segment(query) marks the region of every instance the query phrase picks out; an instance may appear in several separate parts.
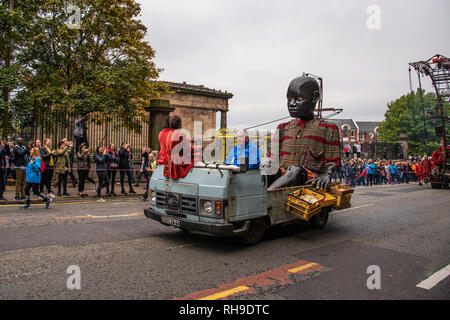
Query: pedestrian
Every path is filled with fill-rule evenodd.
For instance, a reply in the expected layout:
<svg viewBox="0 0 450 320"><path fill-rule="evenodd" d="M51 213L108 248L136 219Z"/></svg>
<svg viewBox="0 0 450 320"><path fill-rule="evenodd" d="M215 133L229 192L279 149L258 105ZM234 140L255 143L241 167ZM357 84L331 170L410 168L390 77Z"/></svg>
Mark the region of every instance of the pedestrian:
<svg viewBox="0 0 450 320"><path fill-rule="evenodd" d="M24 146L24 142L23 138L17 138L17 144L13 149L15 168L16 175L15 196L16 194L15 200L22 203L25 199L25 194L26 174L25 167L27 166L29 153L29 149Z"/></svg>
<svg viewBox="0 0 450 320"><path fill-rule="evenodd" d="M425 155L422 161L423 180L426 183L424 184L428 184L430 181L430 175L432 168L432 163L430 159L429 159L427 155Z"/></svg>
<svg viewBox="0 0 450 320"><path fill-rule="evenodd" d="M119 157L119 167L120 175L121 193L126 195L127 194L124 187L124 183L125 175L128 177L129 191L130 194L134 194L137 193L133 190L130 164L131 160L131 154L130 149L127 143L122 143L122 145L118 153Z"/></svg>
<svg viewBox="0 0 450 320"><path fill-rule="evenodd" d="M52 193L51 184L55 167L56 157L56 150L51 150L51 139L44 139L44 146L40 148L40 157L45 166L45 169L41 177L40 189L40 193L43 193L45 185L47 190L47 194L54 199L55 195Z"/></svg>
<svg viewBox="0 0 450 320"><path fill-rule="evenodd" d="M397 166L398 170L398 181L399 183L403 183L404 175L404 166L403 162L399 162Z"/></svg>
<svg viewBox="0 0 450 320"><path fill-rule="evenodd" d="M4 141L0 141L0 201L6 201L6 200L3 195L6 187L7 170L8 168L7 163L7 159L10 154L10 151L9 146L7 141L6 140Z"/></svg>
<svg viewBox="0 0 450 320"><path fill-rule="evenodd" d="M415 170L416 174L418 178L418 181L420 186L422 185L423 175L423 170L422 163L418 163L417 165L416 163Z"/></svg>
<svg viewBox="0 0 450 320"><path fill-rule="evenodd" d="M346 158L349 158L350 156L350 148L349 144L346 144L345 149L344 147L344 152L346 156Z"/></svg>
<svg viewBox="0 0 450 320"><path fill-rule="evenodd" d="M144 174L145 170L148 166L148 161L149 157L148 157L151 150L148 150L150 149L144 147L143 149L142 147L141 162L140 168L139 170L139 174L136 182L133 186L138 187L140 183L141 178Z"/></svg>
<svg viewBox="0 0 450 320"><path fill-rule="evenodd" d="M357 143L356 148L357 158L360 158L361 157L361 153L362 147L359 141L358 144Z"/></svg>
<svg viewBox="0 0 450 320"><path fill-rule="evenodd" d="M365 169L365 165L361 159L357 159L356 161L357 165L357 175L358 173L357 181L357 185L359 186L362 184L364 187L366 184L367 169L366 171Z"/></svg>
<svg viewBox="0 0 450 320"><path fill-rule="evenodd" d="M86 145L87 144L81 143L80 148L76 155L77 161L77 170L79 179L78 186L78 193L79 197L87 197L87 194L85 192L85 183L88 178L89 178L90 168L90 157L89 150Z"/></svg>
<svg viewBox="0 0 450 320"><path fill-rule="evenodd" d="M57 187L58 189L58 196L61 197L62 195L67 196L71 196L67 191L67 181L70 164L70 161L68 153L68 146L66 146L65 142L62 141L58 143L57 158L56 162L55 171L58 177ZM61 193L61 185L63 185L63 193Z"/></svg>
<svg viewBox="0 0 450 320"><path fill-rule="evenodd" d="M67 152L69 157L69 161L68 174L70 177L72 182L72 186L75 188L77 185L77 179L74 174L73 171L73 164L75 157L75 150L74 145L72 141L68 141L65 137L63 140L63 141L67 147Z"/></svg>
<svg viewBox="0 0 450 320"><path fill-rule="evenodd" d="M144 169L144 176L146 180L146 185L144 189L145 190L144 194L141 198L144 202L149 196L149 190L150 192L149 186L152 175L157 166L157 162L154 154L150 153L149 152L148 157L147 165Z"/></svg>
<svg viewBox="0 0 450 320"><path fill-rule="evenodd" d="M371 159L369 159L367 164L365 165L365 169L367 169L367 185L371 187L373 186L374 181L375 169L375 165L373 164Z"/></svg>
<svg viewBox="0 0 450 320"><path fill-rule="evenodd" d="M116 176L118 170L119 162L119 155L118 155L116 146L114 144L110 144L108 148L109 161L108 170L108 177L110 181L111 189L110 187L110 192L112 196L116 196L115 190Z"/></svg>
<svg viewBox="0 0 450 320"><path fill-rule="evenodd" d="M416 172L416 161L414 160L412 160L411 167L411 181L416 182L418 182L418 178Z"/></svg>
<svg viewBox="0 0 450 320"><path fill-rule="evenodd" d="M73 134L75 139L76 144L75 148L76 147L75 151L77 154L80 150L81 145L84 141L84 129L83 125L84 119L82 115L80 113L76 118L74 122L74 130Z"/></svg>
<svg viewBox="0 0 450 320"><path fill-rule="evenodd" d="M30 190L32 190L34 194L40 197L46 204L46 208L48 210L53 198L45 196L45 195L39 191L41 179L42 160L39 158L40 152L39 148L35 147L31 150L30 159L27 165L26 170L26 185L25 187L26 205L20 208L24 210L31 208L31 199Z"/></svg>
<svg viewBox="0 0 450 320"><path fill-rule="evenodd" d="M391 166L390 161L387 161L385 167L386 176L387 182L388 184L392 184L392 183Z"/></svg>
<svg viewBox="0 0 450 320"><path fill-rule="evenodd" d="M134 167L134 154L133 154L131 146L128 143L128 147L127 150L129 153L129 157L128 159L130 171L132 184L133 185L135 184Z"/></svg>
<svg viewBox="0 0 450 320"><path fill-rule="evenodd" d="M109 188L110 182L107 173L107 165L109 161L109 156L106 149L102 146L98 146L94 155L94 160L96 164L96 171L98 179L97 189L97 198L98 196L97 202L106 202L101 196L101 191L103 187L106 187L108 195L110 193Z"/></svg>

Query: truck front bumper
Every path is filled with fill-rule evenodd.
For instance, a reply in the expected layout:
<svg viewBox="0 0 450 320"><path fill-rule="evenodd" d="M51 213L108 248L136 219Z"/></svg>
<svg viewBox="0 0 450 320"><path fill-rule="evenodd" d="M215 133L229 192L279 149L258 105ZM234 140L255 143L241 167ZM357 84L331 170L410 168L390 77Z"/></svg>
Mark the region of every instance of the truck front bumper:
<svg viewBox="0 0 450 320"><path fill-rule="evenodd" d="M234 229L234 226L231 224L219 224L189 221L178 217L165 215L157 212L150 208L143 210L146 217L154 220L159 222L164 225L169 226L173 226L193 233L200 234L215 236L225 237L236 236L244 234L248 231L250 225L250 221L244 222L243 226L238 229ZM172 223L165 222L163 217L169 218Z"/></svg>

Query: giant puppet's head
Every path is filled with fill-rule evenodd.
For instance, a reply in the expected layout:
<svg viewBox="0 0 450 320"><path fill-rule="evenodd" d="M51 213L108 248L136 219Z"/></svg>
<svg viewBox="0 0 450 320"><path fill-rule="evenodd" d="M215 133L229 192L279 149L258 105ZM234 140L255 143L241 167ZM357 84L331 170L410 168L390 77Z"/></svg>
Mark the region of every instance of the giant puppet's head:
<svg viewBox="0 0 450 320"><path fill-rule="evenodd" d="M287 103L289 112L291 117L298 118L303 121L308 121L314 118L314 111L318 100L320 96L320 90L318 82L314 78L307 76L302 76L292 80L289 86L287 93Z"/></svg>

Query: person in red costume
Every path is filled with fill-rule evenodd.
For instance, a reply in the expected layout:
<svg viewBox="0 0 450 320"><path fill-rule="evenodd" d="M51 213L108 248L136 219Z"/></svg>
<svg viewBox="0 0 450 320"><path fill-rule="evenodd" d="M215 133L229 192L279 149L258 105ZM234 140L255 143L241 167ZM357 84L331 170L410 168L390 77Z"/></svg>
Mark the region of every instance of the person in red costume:
<svg viewBox="0 0 450 320"><path fill-rule="evenodd" d="M420 185L422 185L423 176L422 163L418 163L415 167L415 171L418 178L419 184Z"/></svg>
<svg viewBox="0 0 450 320"><path fill-rule="evenodd" d="M165 120L164 124L164 128L159 134L158 139L160 146L160 152L158 153L157 160L157 164L160 165L164 165L167 154L166 143L168 135L175 129L170 129L169 122L171 117L169 117Z"/></svg>
<svg viewBox="0 0 450 320"><path fill-rule="evenodd" d="M422 167L424 182L427 184L430 180L430 175L432 168L432 163L430 159L429 159L427 155L425 155L423 160L422 163Z"/></svg>
<svg viewBox="0 0 450 320"><path fill-rule="evenodd" d="M182 121L180 117L176 116L171 116L168 121L168 126L170 130L167 135L165 143L164 170L164 177L171 179L180 179L185 177L194 165L194 149L190 140L188 140L181 130L182 126ZM187 150L189 150L190 154L186 155L182 153ZM163 145L161 141L161 150L163 150Z"/></svg>
<svg viewBox="0 0 450 320"><path fill-rule="evenodd" d="M439 166L442 164L444 153L444 143L442 139L441 141L439 151L435 151L432 156L433 160L433 165L438 166ZM448 146L447 144L447 154L449 154L450 148L449 144Z"/></svg>

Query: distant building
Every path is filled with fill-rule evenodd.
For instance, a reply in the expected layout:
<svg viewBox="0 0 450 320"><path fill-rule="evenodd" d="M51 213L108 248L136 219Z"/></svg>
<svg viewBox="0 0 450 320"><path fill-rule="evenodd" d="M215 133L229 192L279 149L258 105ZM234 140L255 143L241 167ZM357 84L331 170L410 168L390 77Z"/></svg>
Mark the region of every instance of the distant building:
<svg viewBox="0 0 450 320"><path fill-rule="evenodd" d="M340 130L340 135L342 144L350 143L351 144L358 143L365 144L374 143L376 139L376 136L380 122L360 121L356 121L353 119L330 119L326 120L338 126Z"/></svg>
<svg viewBox="0 0 450 320"><path fill-rule="evenodd" d="M359 140L366 143L375 142L378 129L379 126L381 122L358 121L357 121Z"/></svg>

